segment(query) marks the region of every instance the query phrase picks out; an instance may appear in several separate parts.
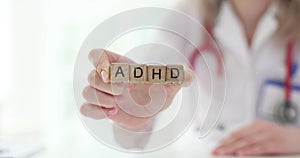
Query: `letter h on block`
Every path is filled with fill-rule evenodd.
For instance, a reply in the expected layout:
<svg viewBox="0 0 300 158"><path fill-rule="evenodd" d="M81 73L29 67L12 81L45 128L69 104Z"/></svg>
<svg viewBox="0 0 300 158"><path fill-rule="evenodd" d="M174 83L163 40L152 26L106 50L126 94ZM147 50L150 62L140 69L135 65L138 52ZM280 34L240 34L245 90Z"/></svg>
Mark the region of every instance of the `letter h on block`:
<svg viewBox="0 0 300 158"><path fill-rule="evenodd" d="M165 66L157 65L147 65L149 66L142 64L132 64L114 63L110 65L110 79L111 83L150 83L177 84L182 84L184 81L184 69L182 65L169 65Z"/></svg>
<svg viewBox="0 0 300 158"><path fill-rule="evenodd" d="M166 68L165 66L161 66L149 65L148 68L148 82L151 83L163 83L165 82L166 72Z"/></svg>

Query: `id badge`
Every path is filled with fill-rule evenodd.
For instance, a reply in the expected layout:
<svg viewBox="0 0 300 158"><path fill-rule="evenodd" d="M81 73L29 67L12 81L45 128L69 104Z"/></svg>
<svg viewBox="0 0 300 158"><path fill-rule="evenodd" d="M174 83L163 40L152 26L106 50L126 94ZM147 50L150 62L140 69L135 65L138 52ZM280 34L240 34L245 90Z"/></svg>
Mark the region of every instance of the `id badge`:
<svg viewBox="0 0 300 158"><path fill-rule="evenodd" d="M266 80L260 89L258 98L257 103L256 113L258 118L274 122L276 122L279 120L275 117L279 114L276 113L276 108L277 110L279 106L285 106L282 104L285 100L285 82L276 80ZM292 85L291 90L291 102L296 106L297 106L299 113L300 107L300 85ZM297 120L294 124L298 126L299 124L300 126L300 116L297 116Z"/></svg>

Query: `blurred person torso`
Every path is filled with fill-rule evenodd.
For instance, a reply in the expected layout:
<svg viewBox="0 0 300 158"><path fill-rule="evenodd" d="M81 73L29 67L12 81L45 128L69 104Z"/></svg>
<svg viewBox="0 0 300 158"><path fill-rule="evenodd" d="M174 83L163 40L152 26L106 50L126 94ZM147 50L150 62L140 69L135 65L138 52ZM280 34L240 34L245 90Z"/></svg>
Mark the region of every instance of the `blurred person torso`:
<svg viewBox="0 0 300 158"><path fill-rule="evenodd" d="M198 139L199 135L199 129L203 123L204 116L200 116L188 131L176 144L178 147L178 151L183 151L180 153L185 153L190 150L190 154L196 156L203 152L200 148L210 149L224 137L233 131L248 124L257 118L256 110L257 106L257 100L260 99L261 91L261 87L264 82L269 79L278 79L284 81L286 72L286 65L285 61L287 40L281 39L277 32L279 23L275 16L278 9L278 5L275 0L267 9L262 16L257 25L251 44L249 46L243 27L230 2L225 0L221 7L215 24L212 30L216 42L222 53L225 66L226 82L226 98L221 116L215 128L203 139ZM199 6L201 2L193 0L185 2L181 4L179 10L185 13L203 24L203 18ZM271 98L271 99L284 100L284 87L279 92L275 92L264 96ZM202 67L203 62L198 58L195 66L197 76L202 80L206 74L202 72L196 67ZM293 61L299 65L300 60L298 43L296 42ZM190 29L188 24L181 27L186 33L195 36L201 36L201 34L196 34L194 29ZM218 64L214 57L208 54L206 57L208 62L213 65ZM300 73L297 72L293 77L293 84L300 84ZM188 47L183 49L187 56L191 56L194 48ZM300 95L293 95L292 101L300 106ZM201 101L200 110L205 111L209 110L204 104L209 102ZM203 79L202 88L205 89L207 82ZM211 75L214 77L218 80L218 75ZM223 99L217 96L212 99ZM191 146L188 144L199 144Z"/></svg>

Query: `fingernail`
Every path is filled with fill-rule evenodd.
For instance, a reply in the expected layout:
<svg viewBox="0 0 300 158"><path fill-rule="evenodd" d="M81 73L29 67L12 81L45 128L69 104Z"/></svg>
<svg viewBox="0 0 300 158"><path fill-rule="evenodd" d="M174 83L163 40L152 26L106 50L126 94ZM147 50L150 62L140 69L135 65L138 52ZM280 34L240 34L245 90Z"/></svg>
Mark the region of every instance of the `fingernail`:
<svg viewBox="0 0 300 158"><path fill-rule="evenodd" d="M106 71L104 70L101 71L101 76L104 82L108 82L108 76Z"/></svg>
<svg viewBox="0 0 300 158"><path fill-rule="evenodd" d="M107 111L107 115L110 116L115 115L117 113L117 109L115 108L111 108Z"/></svg>

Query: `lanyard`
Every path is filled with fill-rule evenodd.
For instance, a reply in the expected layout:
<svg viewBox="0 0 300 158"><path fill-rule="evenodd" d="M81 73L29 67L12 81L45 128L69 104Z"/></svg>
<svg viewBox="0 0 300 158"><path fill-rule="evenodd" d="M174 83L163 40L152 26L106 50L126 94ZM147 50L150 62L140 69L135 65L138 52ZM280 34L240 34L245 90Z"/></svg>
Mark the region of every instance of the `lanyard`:
<svg viewBox="0 0 300 158"><path fill-rule="evenodd" d="M289 40L286 47L286 69L285 86L285 101L289 103L291 99L291 92L292 80L293 66L294 44L295 46L294 40Z"/></svg>

